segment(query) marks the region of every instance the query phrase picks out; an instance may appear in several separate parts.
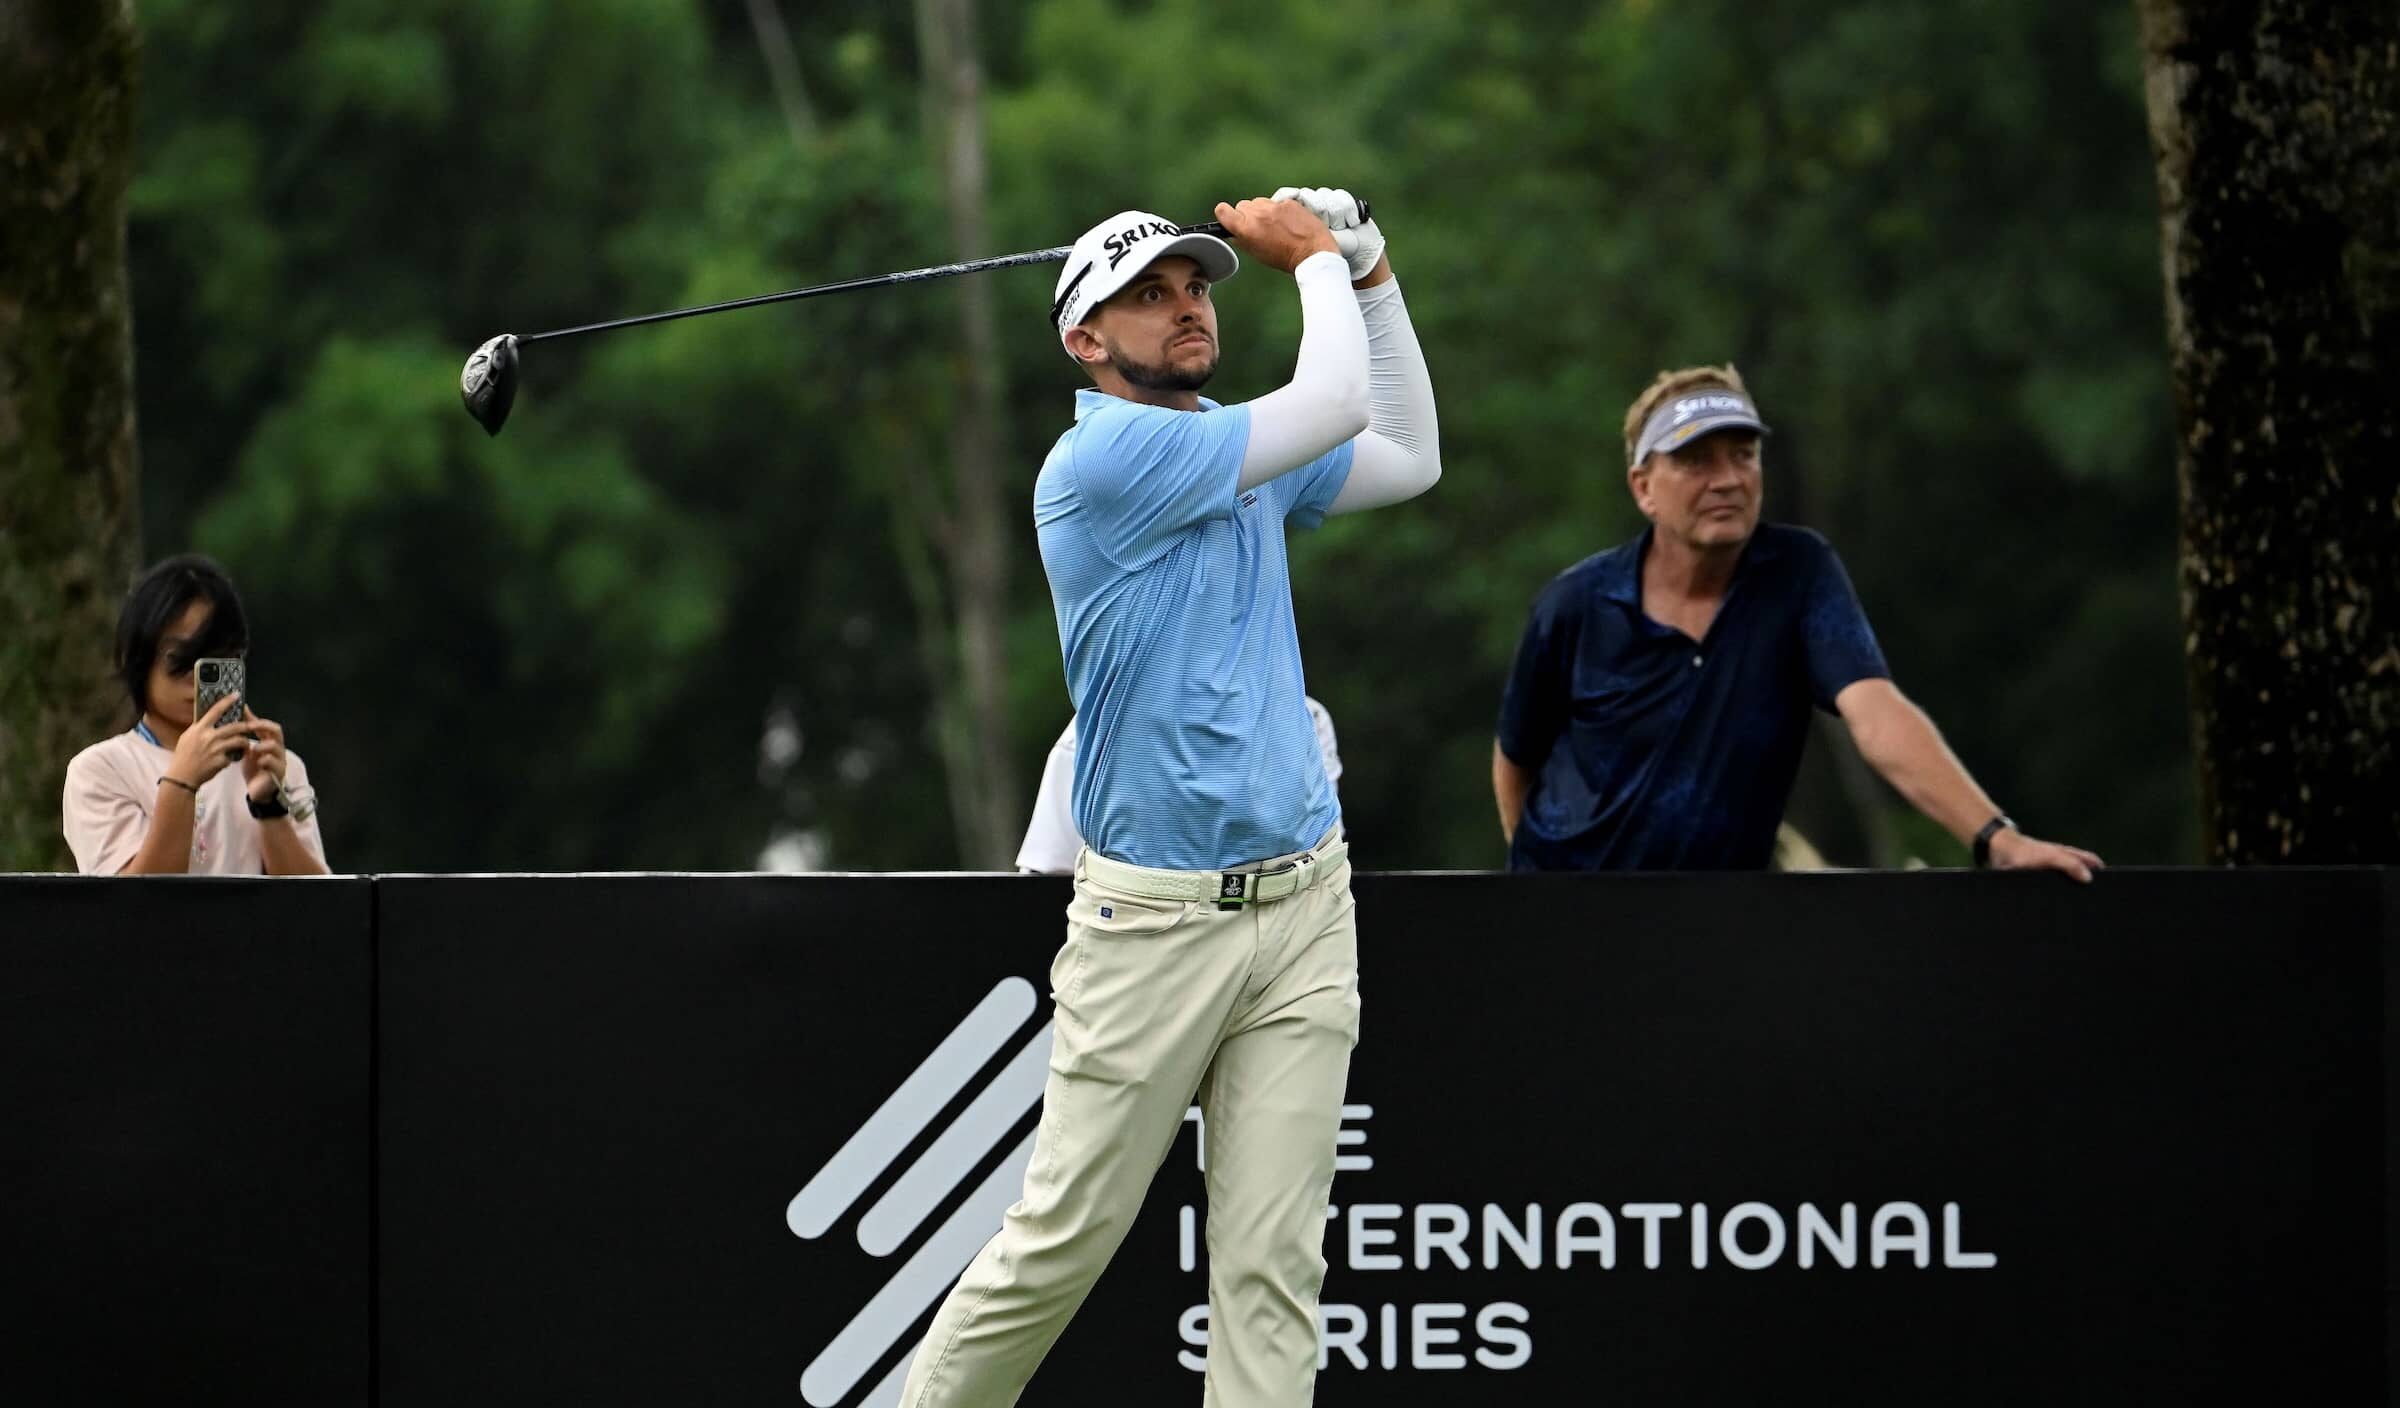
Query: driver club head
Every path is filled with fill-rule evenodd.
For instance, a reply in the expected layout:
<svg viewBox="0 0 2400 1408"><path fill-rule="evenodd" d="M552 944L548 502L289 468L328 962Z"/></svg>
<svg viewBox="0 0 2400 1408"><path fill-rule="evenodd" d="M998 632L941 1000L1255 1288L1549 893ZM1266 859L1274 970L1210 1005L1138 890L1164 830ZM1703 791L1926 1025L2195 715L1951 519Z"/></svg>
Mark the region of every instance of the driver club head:
<svg viewBox="0 0 2400 1408"><path fill-rule="evenodd" d="M466 360L461 379L462 400L468 413L492 436L498 435L512 408L518 372L517 336L503 333L485 342Z"/></svg>

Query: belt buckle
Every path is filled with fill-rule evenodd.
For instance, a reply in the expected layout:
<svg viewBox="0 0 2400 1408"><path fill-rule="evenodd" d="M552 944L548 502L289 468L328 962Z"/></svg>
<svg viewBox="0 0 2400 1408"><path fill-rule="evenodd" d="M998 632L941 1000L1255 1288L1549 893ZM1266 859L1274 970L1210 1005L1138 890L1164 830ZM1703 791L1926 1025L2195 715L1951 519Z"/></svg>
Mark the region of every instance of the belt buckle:
<svg viewBox="0 0 2400 1408"><path fill-rule="evenodd" d="M1270 877L1287 875L1310 866L1317 857L1304 851L1294 859L1274 868L1256 871L1224 872L1220 873L1220 891L1217 902L1220 910L1234 910L1257 901L1265 880ZM1249 889L1247 883L1252 877L1262 882L1259 890Z"/></svg>
<svg viewBox="0 0 2400 1408"><path fill-rule="evenodd" d="M1241 872L1223 872L1220 877L1219 909L1227 911L1238 910L1250 902L1250 894L1247 888L1248 874Z"/></svg>

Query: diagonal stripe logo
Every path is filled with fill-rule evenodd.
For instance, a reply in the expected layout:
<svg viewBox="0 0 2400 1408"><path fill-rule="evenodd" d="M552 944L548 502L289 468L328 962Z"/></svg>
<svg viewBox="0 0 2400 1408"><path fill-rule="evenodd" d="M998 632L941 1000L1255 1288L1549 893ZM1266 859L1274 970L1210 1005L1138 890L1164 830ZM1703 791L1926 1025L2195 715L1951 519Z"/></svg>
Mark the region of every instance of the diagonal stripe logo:
<svg viewBox="0 0 2400 1408"><path fill-rule="evenodd" d="M1003 1051L1034 1012L1037 998L1032 984L1013 975L997 983L817 1172L788 1205L787 1224L796 1236L814 1241L831 1229L989 1062ZM840 1404L951 1285L995 1231L1020 1191L1034 1140L1029 1133L919 1245L808 1365L799 1385L810 1408ZM878 1259L896 1254L1042 1097L1051 1044L1052 1024L1045 1022L1019 1044L1007 1063L860 1218L856 1237L861 1248ZM908 1365L906 1356L853 1408L896 1408Z"/></svg>

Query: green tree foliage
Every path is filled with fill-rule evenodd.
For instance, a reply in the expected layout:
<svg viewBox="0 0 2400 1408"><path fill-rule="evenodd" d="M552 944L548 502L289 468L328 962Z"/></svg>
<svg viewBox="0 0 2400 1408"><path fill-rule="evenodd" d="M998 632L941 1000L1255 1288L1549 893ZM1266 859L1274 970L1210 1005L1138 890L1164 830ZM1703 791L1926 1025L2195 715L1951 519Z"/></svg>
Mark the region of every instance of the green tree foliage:
<svg viewBox="0 0 2400 1408"><path fill-rule="evenodd" d="M937 867L957 856L910 588L933 568L910 514L936 477L961 389L954 288L921 285L532 348L508 432L490 441L457 409L457 366L484 337L1060 241L1126 206L1197 219L1217 200L1300 181L1345 183L1374 198L1436 374L1447 476L1427 501L1335 523L1298 544L1294 570L1310 684L1339 722L1350 825L1379 866L1480 866L1499 857L1484 771L1499 681L1531 597L1551 575L1638 526L1622 484L1621 409L1660 366L1736 359L1777 425L1769 482L1843 549L1900 677L2018 816L2121 859L2186 859L2192 826L2175 627L2169 410L2160 360L2153 210L2131 17L2067 0L1849 0L1793 14L1723 1L1159 6L1068 0L982 6L991 249L948 249L938 172L926 149L908 7L787 6L808 120L778 100L748 12L665 0L343 0L227 6L153 0L133 243L149 542L221 552L254 601L257 693L320 778L336 864L363 868L748 867L776 833L808 833L837 867ZM1046 327L1047 272L1000 274L1005 492L1031 563L1030 485L1079 381ZM1024 778L1068 714L1045 586L1024 569L1012 577L1010 734ZM1267 391L1288 373L1298 314L1286 282L1253 268L1223 291L1226 400ZM1853 830L1830 792L1801 804Z"/></svg>

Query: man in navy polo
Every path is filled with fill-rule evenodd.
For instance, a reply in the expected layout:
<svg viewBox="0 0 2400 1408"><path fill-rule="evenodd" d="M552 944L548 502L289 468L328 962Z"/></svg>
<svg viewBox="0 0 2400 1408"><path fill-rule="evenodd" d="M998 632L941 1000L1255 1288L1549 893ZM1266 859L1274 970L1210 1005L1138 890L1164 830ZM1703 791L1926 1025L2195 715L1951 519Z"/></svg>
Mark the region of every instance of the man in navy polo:
<svg viewBox="0 0 2400 1408"><path fill-rule="evenodd" d="M1504 693L1493 757L1493 784L1512 871L1765 869L1797 770L1813 706L1840 714L1866 760L1915 806L1971 848L1979 866L2055 869L2087 883L2102 863L2094 853L2025 836L1970 777L1925 714L1896 688L1847 575L1829 543L1808 528L1760 523L1763 423L1737 371L1728 365L1664 373L1636 400L1625 421L1629 487L1650 526L1641 536L1564 571L1537 599Z"/></svg>

